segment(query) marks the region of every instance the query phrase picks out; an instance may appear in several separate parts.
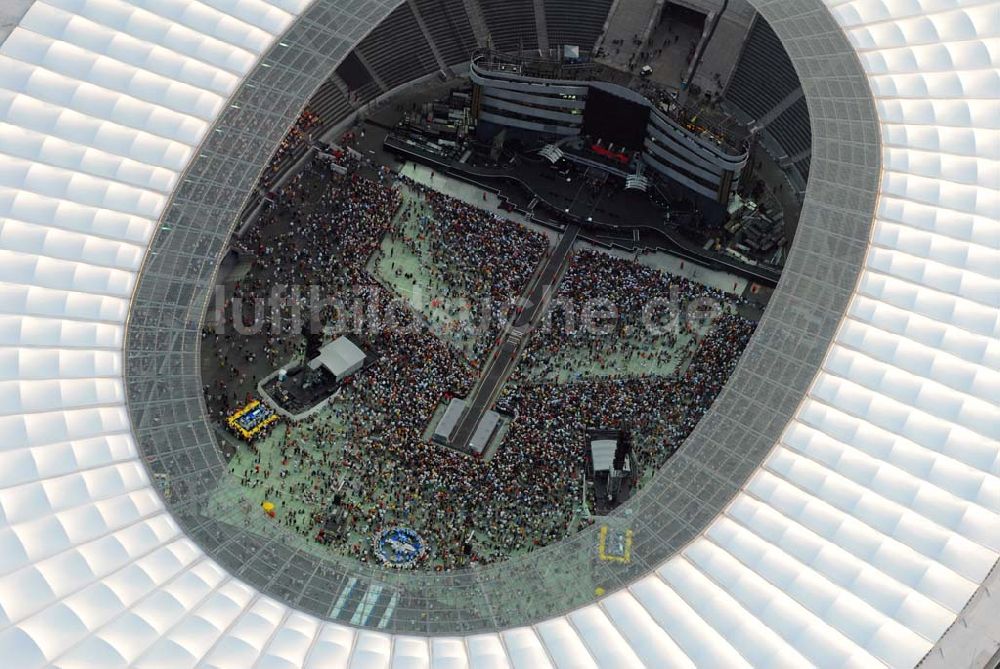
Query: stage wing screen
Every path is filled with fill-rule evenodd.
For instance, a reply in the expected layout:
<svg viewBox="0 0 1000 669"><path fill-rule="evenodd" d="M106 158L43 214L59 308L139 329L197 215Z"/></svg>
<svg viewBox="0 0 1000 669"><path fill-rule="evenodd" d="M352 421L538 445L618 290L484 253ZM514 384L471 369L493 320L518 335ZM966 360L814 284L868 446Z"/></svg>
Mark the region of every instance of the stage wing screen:
<svg viewBox="0 0 1000 669"><path fill-rule="evenodd" d="M627 100L597 88L591 87L588 93L584 116L583 133L594 139L602 139L605 145L610 143L633 150L641 148L646 134L646 127L648 123L650 110L647 106Z"/></svg>

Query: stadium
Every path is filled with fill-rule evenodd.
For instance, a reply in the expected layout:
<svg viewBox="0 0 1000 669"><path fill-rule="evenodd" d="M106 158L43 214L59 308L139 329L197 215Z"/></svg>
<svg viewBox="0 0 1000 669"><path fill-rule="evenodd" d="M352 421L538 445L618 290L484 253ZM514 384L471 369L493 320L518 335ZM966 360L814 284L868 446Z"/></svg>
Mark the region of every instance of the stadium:
<svg viewBox="0 0 1000 669"><path fill-rule="evenodd" d="M6 0L0 7L0 650L3 667L989 667L1000 667L1000 113L1000 2L984 0Z"/></svg>

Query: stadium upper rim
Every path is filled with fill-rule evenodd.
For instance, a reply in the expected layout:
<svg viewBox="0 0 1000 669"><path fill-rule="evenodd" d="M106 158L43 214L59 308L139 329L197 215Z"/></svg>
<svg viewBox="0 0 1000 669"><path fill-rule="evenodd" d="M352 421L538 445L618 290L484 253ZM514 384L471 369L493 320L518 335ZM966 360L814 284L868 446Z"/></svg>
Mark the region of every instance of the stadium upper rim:
<svg viewBox="0 0 1000 669"><path fill-rule="evenodd" d="M997 598L984 588L1000 550L998 315L1000 299L996 117L999 2L908 2L789 0L754 3L782 39L805 89L813 125L813 164L800 229L781 285L732 381L682 450L658 478L663 499L647 490L633 504L637 560L621 572L597 563L590 578L615 593L600 601L554 602L548 621L489 600L513 564L472 572L469 582L387 584L401 588L454 587L461 597L486 593L472 608L486 625L446 616L392 636L308 616L307 591L282 592L282 575L302 566L274 540L247 563L233 563L242 536L213 542L211 526L182 503L165 507L139 459L153 455L180 501L198 502L213 468L197 372L198 327L220 250L240 205L274 146L326 73L397 3L284 0L134 0L37 0L2 47L0 209L1 371L0 417L7 435L0 486L4 555L0 585L0 650L18 666L233 664L414 663L541 666L576 662L606 666L883 663L893 666L983 664L996 647ZM279 571L265 571L273 557L286 560Z"/></svg>
<svg viewBox="0 0 1000 669"><path fill-rule="evenodd" d="M651 573L703 531L733 498L776 443L821 363L858 275L873 215L880 158L876 114L860 63L829 15L820 22L810 10L799 23L818 34L838 35L820 44L802 42L812 64L799 75L811 106L833 97L837 111L814 114L817 172L800 220L795 253L784 269L785 277L730 383L689 438L638 496L616 511L613 521L634 530L630 564L601 561L597 548L603 521L545 548L469 571L443 573L390 572L333 555L319 547L309 556L289 541L282 526L269 523L247 530L209 518L202 512L226 468L201 402L202 378L181 368L168 384L160 376L169 361L198 360L202 312L215 276L184 269L193 247L212 261L219 258L248 192L264 163L242 159L246 149L232 139L234 134L275 123L271 117L259 118L263 103L283 115L282 132L336 63L310 59L311 71L296 65L295 72L313 75L305 87L279 73L300 60L300 50L328 3L315 3L280 37L281 46L273 47L235 95L236 103L209 133L162 217L133 294L126 338L125 381L133 428L141 452L154 474L162 474L170 489L168 507L186 533L226 569L269 594L318 616L331 617L343 593L380 586L399 593L396 606L382 629L411 634L452 634L491 631L533 623L593 602L597 587L614 592ZM280 574L294 560L302 561L308 580ZM860 148L840 157L831 175L829 156L847 143ZM252 155L265 161L274 143L263 138ZM239 98L256 90L267 90L266 101L249 104ZM344 621L358 620L349 605L338 609ZM172 294L169 289L183 281L188 290ZM441 612L441 600L455 602L450 611ZM815 8L814 0L808 0L799 11ZM376 615L371 626L383 625Z"/></svg>

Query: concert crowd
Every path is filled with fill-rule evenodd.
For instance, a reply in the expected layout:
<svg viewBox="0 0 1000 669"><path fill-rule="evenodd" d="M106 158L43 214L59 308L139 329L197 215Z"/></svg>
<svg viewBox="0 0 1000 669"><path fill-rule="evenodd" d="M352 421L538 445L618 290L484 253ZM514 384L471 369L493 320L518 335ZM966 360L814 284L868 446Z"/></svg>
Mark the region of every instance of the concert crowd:
<svg viewBox="0 0 1000 669"><path fill-rule="evenodd" d="M459 334L464 338L475 337L472 358L480 359L489 351L514 306L514 298L520 295L547 250L546 238L541 234L491 212L458 200L405 177L399 177L400 183L420 198L404 206L401 216L403 220L416 219L420 240L404 237L403 242L414 255L421 256L423 250L418 242L425 242L430 251L426 269L438 290L445 293L452 317L462 320L465 327Z"/></svg>
<svg viewBox="0 0 1000 669"><path fill-rule="evenodd" d="M512 417L503 440L489 459L475 458L429 442L427 429L437 408L454 396L466 396L478 373L456 349L439 338L413 314L403 317L411 327L358 332L376 362L355 376L328 410L295 424L287 423L265 442L248 446L254 454L235 475L243 485L279 502L275 520L339 553L371 562L371 534L394 524L413 528L427 540L431 550L422 567L447 570L493 561L560 540L593 520L580 513L585 429L626 425L636 435L636 456L641 468L657 468L680 445L720 391L752 333L755 323L725 312L692 347L690 362L673 376L596 376L565 383L533 382L519 372L504 390L497 407ZM317 309L300 295L288 297L284 308L239 314L235 304L264 300L276 284L316 285L324 296L363 291L367 305L385 308L398 297L365 270L400 207L399 177L382 170L354 168L342 177L317 159L278 193L277 202L244 236L240 247L253 254L252 265L220 306L224 326L205 333L206 396L220 418L252 392L253 384L301 351L302 339L292 308ZM461 292L507 304L524 288L547 246L541 235L408 181L431 206L434 215L424 220L442 276ZM615 356L614 339L641 326L637 315L652 298L680 294L685 305L700 297L732 298L635 263L594 252L575 255L559 294L577 301L596 295L611 299L622 315L610 335L568 334L553 326L531 340L522 367L553 359L563 348L592 346L596 355ZM320 324L338 323L326 333L330 338L353 327L328 305L317 310ZM240 335L233 318L247 326L263 320L261 331ZM278 448L278 464L260 452L259 448Z"/></svg>
<svg viewBox="0 0 1000 669"><path fill-rule="evenodd" d="M281 142L266 168L261 178L262 183L267 187L282 169L285 159L308 141L310 131L320 123L320 117L306 107L302 112Z"/></svg>

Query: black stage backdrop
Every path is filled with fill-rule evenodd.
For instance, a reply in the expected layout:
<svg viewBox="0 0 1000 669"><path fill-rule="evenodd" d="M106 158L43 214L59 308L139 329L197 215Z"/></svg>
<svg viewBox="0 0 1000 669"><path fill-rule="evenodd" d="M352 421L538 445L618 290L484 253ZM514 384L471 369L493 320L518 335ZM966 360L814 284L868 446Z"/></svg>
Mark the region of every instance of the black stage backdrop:
<svg viewBox="0 0 1000 669"><path fill-rule="evenodd" d="M623 146L631 150L641 149L644 140L650 112L649 107L622 98L592 86L589 90L583 121L583 133L594 139L603 139L605 145L612 143L619 147Z"/></svg>

